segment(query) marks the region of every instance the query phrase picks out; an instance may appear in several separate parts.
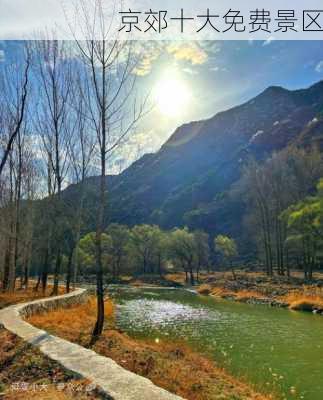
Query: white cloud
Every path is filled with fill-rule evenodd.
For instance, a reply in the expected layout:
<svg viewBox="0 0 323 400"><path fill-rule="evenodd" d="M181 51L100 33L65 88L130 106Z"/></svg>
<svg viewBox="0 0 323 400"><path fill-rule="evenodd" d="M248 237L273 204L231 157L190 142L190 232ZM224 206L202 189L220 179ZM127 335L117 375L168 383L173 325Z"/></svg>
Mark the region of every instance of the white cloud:
<svg viewBox="0 0 323 400"><path fill-rule="evenodd" d="M202 47L202 45L198 42L193 41L177 42L164 42L153 41L138 47L139 53L144 49L144 55L135 69L134 73L139 76L145 76L150 73L154 64L162 54L166 54L172 58L177 62L181 62L185 64L183 71L189 74L194 75L199 73L192 68L190 68L188 64L194 67L205 64L208 60L208 51ZM215 48L209 49L209 51L215 52Z"/></svg>
<svg viewBox="0 0 323 400"><path fill-rule="evenodd" d="M185 61L189 62L193 65L200 65L205 63L208 59L208 55L206 51L196 42L172 42L167 48L168 53L174 56L175 60L180 61Z"/></svg>
<svg viewBox="0 0 323 400"><path fill-rule="evenodd" d="M188 68L183 68L183 72L184 72L190 75L197 75L198 73L197 71L187 67Z"/></svg>
<svg viewBox="0 0 323 400"><path fill-rule="evenodd" d="M323 72L323 60L321 60L317 65L316 64L315 71L319 73Z"/></svg>
<svg viewBox="0 0 323 400"><path fill-rule="evenodd" d="M217 66L214 66L212 67L208 70L215 72L219 71L221 69Z"/></svg>

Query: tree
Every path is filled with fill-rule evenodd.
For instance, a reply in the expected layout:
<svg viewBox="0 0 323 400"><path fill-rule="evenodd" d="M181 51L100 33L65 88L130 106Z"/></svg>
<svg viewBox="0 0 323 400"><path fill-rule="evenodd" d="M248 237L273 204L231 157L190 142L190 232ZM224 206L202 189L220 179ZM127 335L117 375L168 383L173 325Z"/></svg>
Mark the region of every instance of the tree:
<svg viewBox="0 0 323 400"><path fill-rule="evenodd" d="M162 276L165 262L166 262L168 253L169 241L169 236L168 232L165 232L160 229L157 233L158 238L155 250L156 263L156 267L158 272L160 276Z"/></svg>
<svg viewBox="0 0 323 400"><path fill-rule="evenodd" d="M119 41L110 31L111 27L111 16L107 16L102 0L95 0L89 3L84 0L78 2L75 9L76 19L79 23L80 31L85 33L85 40L79 40L75 34L75 28L70 24L71 30L74 35L80 61L84 67L84 76L83 96L86 102L87 116L97 140L96 144L100 174L100 179L97 209L96 236L97 292L97 317L92 336L92 343L101 335L104 323L104 298L102 252L102 236L105 224L105 216L107 197L107 159L124 141L134 128L136 124L143 114L144 104L138 104L133 92L135 85L136 77L133 73L137 61L133 54L133 47L131 43ZM88 40L94 36L96 40Z"/></svg>
<svg viewBox="0 0 323 400"><path fill-rule="evenodd" d="M264 259L267 274L272 275L275 267L279 275L289 274L289 250L286 246L287 228L285 219L280 218L281 213L292 204L303 199L315 189L316 182L323 173L323 162L321 153L316 147L305 149L300 149L291 146L278 153L274 153L271 158L261 163L251 159L244 169L238 192L240 196L244 196L246 200L247 214L245 220L248 224L248 229L257 246L260 257Z"/></svg>
<svg viewBox="0 0 323 400"><path fill-rule="evenodd" d="M92 232L85 235L79 242L76 250L78 254L79 260L83 270L87 273L91 273L96 271L96 239L95 232ZM111 240L110 236L103 232L102 239L102 259L103 271L107 273L109 264L111 261L110 252L111 244Z"/></svg>
<svg viewBox="0 0 323 400"><path fill-rule="evenodd" d="M312 279L313 268L316 266L318 252L323 243L323 179L321 179L317 185L317 195L315 196L307 197L303 200L291 206L281 214L281 218L287 222L288 235L286 241L286 242L290 249L296 248L299 252L301 248L304 270L304 275L305 279Z"/></svg>
<svg viewBox="0 0 323 400"><path fill-rule="evenodd" d="M238 252L236 244L234 240L234 239L224 235L219 235L215 237L214 241L215 251L219 253L222 257L225 263L227 263L230 265L234 279L236 279L236 275L233 268L233 260L238 256Z"/></svg>
<svg viewBox="0 0 323 400"><path fill-rule="evenodd" d="M0 81L2 94L0 107L1 119L1 123L0 127L1 131L1 141L4 140L4 142L0 143L0 178L7 161L15 140L23 125L26 114L29 86L30 58L30 54L26 46L25 51L25 59L22 69L17 67L18 63L5 68L1 75Z"/></svg>
<svg viewBox="0 0 323 400"><path fill-rule="evenodd" d="M4 250L3 286L3 290L7 290L14 291L16 282L17 269L20 253L20 249L21 205L23 186L23 179L25 164L25 139L27 122L26 117L28 106L28 96L30 89L29 77L30 73L30 54L27 48L24 46L24 58L21 64L21 60L1 66L0 77L0 86L2 94L0 102L0 193L5 203L5 210L1 211L7 213L6 222L7 229Z"/></svg>
<svg viewBox="0 0 323 400"><path fill-rule="evenodd" d="M199 272L202 267L206 267L208 265L209 259L210 248L209 247L209 236L207 233L200 230L198 230L193 233L194 235L194 239L196 244L197 258L197 265L196 269L197 281L199 280Z"/></svg>
<svg viewBox="0 0 323 400"><path fill-rule="evenodd" d="M80 240L81 232L88 211L84 205L86 193L86 180L91 170L91 161L94 154L95 146L95 136L87 133L90 129L88 120L86 116L86 103L83 96L82 79L82 71L74 65L73 75L72 96L73 100L72 104L73 120L74 120L71 138L68 144L68 155L70 167L70 182L78 185L79 193L77 206L73 200L68 206L73 210L70 216L69 224L70 236L69 262L66 277L66 291L69 292L72 278L75 289L78 273L78 254L75 250Z"/></svg>
<svg viewBox="0 0 323 400"><path fill-rule="evenodd" d="M193 270L196 265L197 261L197 245L195 239L194 234L189 232L187 228L177 229L171 232L170 236L169 249L172 260L176 263L182 267L186 274L186 280L188 280L187 274L190 273L190 279L191 285L194 285L194 277Z"/></svg>
<svg viewBox="0 0 323 400"><path fill-rule="evenodd" d="M153 273L156 260L156 253L158 249L159 243L161 236L161 232L159 228L155 225L138 225L133 227L130 234L129 250L132 258L137 262L142 273Z"/></svg>
<svg viewBox="0 0 323 400"><path fill-rule="evenodd" d="M106 233L110 238L110 242L109 253L111 257L112 269L112 273L113 279L116 279L121 272L121 268L125 259L127 255L127 246L129 241L130 233L127 227L122 225L116 224L110 224L107 229Z"/></svg>
<svg viewBox="0 0 323 400"><path fill-rule="evenodd" d="M39 93L40 101L38 105L36 127L42 139L43 146L48 159L49 176L53 175L54 181L51 190L51 195L55 194L52 200L52 206L55 207L55 221L53 221L52 238L55 242L55 261L53 295L58 295L58 287L62 258L62 251L61 244L63 240L63 231L60 220L63 216L64 206L61 195L64 181L68 172L69 167L68 160L68 149L71 138L73 125L71 119L70 105L71 99L72 77L72 72L69 51L66 42L54 40L41 40L34 43L34 50L35 70L39 83Z"/></svg>

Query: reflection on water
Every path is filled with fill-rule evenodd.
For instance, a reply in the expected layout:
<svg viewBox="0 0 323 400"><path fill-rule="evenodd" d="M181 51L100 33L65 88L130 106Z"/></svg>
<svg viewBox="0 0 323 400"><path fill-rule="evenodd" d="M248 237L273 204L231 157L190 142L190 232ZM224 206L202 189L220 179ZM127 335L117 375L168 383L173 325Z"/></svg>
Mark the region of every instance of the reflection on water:
<svg viewBox="0 0 323 400"><path fill-rule="evenodd" d="M210 314L206 309L200 308L194 308L188 305L178 303L174 303L170 301L158 301L146 299L140 299L136 300L132 300L126 304L126 307L124 307L123 312L119 314L118 323L124 326L124 320L131 320L132 324L140 331L143 331L147 326L148 330L151 327L157 328L170 326L176 322L181 321L182 324L189 322L206 320L211 318ZM145 318L143 320L143 314Z"/></svg>
<svg viewBox="0 0 323 400"><path fill-rule="evenodd" d="M263 388L280 393L281 397L288 399L323 400L323 317L262 306L255 306L225 301L218 301L209 297L204 297L182 290L112 287L111 292L117 303L117 325L133 336L155 338L171 337L175 339L186 340L196 348L217 360L222 365L238 376L245 376L250 381Z"/></svg>

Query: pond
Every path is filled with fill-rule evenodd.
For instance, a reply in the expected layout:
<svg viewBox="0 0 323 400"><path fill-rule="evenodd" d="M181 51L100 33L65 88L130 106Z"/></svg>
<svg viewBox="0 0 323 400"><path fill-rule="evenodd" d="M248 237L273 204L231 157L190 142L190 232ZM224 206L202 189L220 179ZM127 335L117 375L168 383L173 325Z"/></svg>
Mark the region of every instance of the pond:
<svg viewBox="0 0 323 400"><path fill-rule="evenodd" d="M115 286L109 290L117 305L117 326L132 336L140 338L151 338L161 340L174 338L187 341L195 349L205 354L236 376L243 377L261 390L278 393L281 399L323 400L323 317L321 316L258 305L251 305L216 299L204 296L182 289L146 288L136 288Z"/></svg>

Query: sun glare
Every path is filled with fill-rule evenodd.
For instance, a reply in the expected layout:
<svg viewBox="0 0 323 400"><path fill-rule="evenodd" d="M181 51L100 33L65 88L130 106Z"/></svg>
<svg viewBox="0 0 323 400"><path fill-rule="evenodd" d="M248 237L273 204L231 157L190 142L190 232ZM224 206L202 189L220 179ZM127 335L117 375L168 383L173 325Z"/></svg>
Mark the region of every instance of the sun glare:
<svg viewBox="0 0 323 400"><path fill-rule="evenodd" d="M155 87L154 92L154 99L156 103L157 107L160 112L166 116L171 117L175 117L180 115L186 112L189 105L191 101L191 93L188 87L182 79L175 75L170 73L166 76L162 77Z"/></svg>

